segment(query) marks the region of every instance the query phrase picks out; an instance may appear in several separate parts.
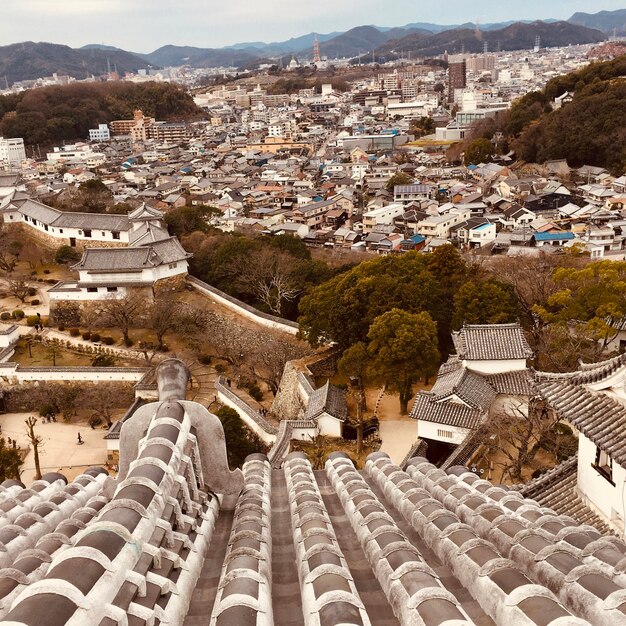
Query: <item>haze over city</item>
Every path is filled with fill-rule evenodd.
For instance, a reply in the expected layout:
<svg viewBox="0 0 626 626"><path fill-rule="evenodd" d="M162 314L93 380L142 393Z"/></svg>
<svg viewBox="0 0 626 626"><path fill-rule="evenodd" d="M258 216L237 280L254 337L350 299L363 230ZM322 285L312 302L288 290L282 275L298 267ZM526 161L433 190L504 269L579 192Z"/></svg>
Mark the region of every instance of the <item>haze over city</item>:
<svg viewBox="0 0 626 626"><path fill-rule="evenodd" d="M534 0L521 3L508 0L498 3L482 0L469 4L460 0L427 0L417 3L410 0L397 0L387 3L376 0L363 0L356 11L354 2L323 0L314 3L283 0L268 0L262 3L248 0L226 3L215 0L190 0L183 2L171 0L30 0L11 0L3 3L3 18L0 27L0 46L27 40L60 43L75 47L93 43L101 43L139 52L148 52L165 44L218 47L249 41L277 41L315 31L322 33L346 30L362 24L373 24L385 27L401 26L413 22L431 22L445 24L477 21L483 23L510 20L567 19L576 11L592 12L624 8L623 0L608 0L591 4L582 0L556 0L550 3Z"/></svg>

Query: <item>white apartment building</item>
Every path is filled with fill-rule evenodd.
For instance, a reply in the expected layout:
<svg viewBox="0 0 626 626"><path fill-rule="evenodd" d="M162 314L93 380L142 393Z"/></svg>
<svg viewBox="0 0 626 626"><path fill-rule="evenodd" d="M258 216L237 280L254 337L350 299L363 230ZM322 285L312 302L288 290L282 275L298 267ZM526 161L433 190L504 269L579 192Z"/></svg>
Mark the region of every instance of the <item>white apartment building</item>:
<svg viewBox="0 0 626 626"><path fill-rule="evenodd" d="M398 203L394 203L375 209L370 210L363 214L363 227L364 233L369 233L378 225L392 225L395 218L402 216L405 210L403 205Z"/></svg>
<svg viewBox="0 0 626 626"><path fill-rule="evenodd" d="M104 163L105 155L101 153L93 152L89 144L76 144L58 147L54 147L53 152L46 153L48 161L57 162L78 162L85 163L90 162L98 164Z"/></svg>
<svg viewBox="0 0 626 626"><path fill-rule="evenodd" d="M23 138L6 138L0 137L0 167L19 167L26 157L24 142Z"/></svg>
<svg viewBox="0 0 626 626"><path fill-rule="evenodd" d="M430 216L416 224L416 233L421 235L429 239L449 239L450 229L458 224L467 220L471 217L471 210L460 209L455 208L442 215L434 216Z"/></svg>
<svg viewBox="0 0 626 626"><path fill-rule="evenodd" d="M89 130L89 137L90 141L95 142L100 142L109 141L111 136L110 134L110 130L107 124L99 124L98 128Z"/></svg>

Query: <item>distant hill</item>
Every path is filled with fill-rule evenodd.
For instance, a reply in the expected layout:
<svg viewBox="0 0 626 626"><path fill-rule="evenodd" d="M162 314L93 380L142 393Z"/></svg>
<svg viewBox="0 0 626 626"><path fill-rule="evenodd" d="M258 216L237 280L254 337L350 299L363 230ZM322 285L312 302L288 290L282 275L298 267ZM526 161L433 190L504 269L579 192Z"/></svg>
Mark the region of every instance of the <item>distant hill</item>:
<svg viewBox="0 0 626 626"><path fill-rule="evenodd" d="M117 119L131 119L134 111L140 107L147 116L162 120L201 118L204 114L195 104L191 95L176 85L169 83L144 82L139 84L123 81L95 82L78 82L63 86L54 86L27 90L8 96L0 96L0 136L23 137L27 144L49 144L63 140L86 139L90 128Z"/></svg>
<svg viewBox="0 0 626 626"><path fill-rule="evenodd" d="M67 46L47 43L24 42L0 47L0 76L6 76L9 84L19 81L32 80L54 74L67 75L80 79L88 78L93 75L98 76L107 73L107 62L112 68L116 67L119 73L135 72L139 69L153 66L138 56L121 50L104 50L96 48L82 49L74 49Z"/></svg>
<svg viewBox="0 0 626 626"><path fill-rule="evenodd" d="M92 49L108 51L116 51L127 52L120 48L113 46L106 45L102 44L88 44L83 46L78 50L92 50Z"/></svg>
<svg viewBox="0 0 626 626"><path fill-rule="evenodd" d="M234 49L257 53L264 56L277 56L285 54L295 54L305 51L309 51L312 53L313 44L316 34L313 32L281 42L266 43L262 42L254 42L235 44L224 49ZM343 33L339 32L333 32L325 34L317 34L318 42L322 43L332 39Z"/></svg>
<svg viewBox="0 0 626 626"><path fill-rule="evenodd" d="M330 58L351 57L357 56L358 54L373 50L390 41L405 37L411 34L432 34L424 30L396 28L390 29L383 32L372 26L361 26L352 29L330 40L320 44L320 48L321 54Z"/></svg>
<svg viewBox="0 0 626 626"><path fill-rule="evenodd" d="M200 68L205 67L233 66L240 67L255 61L259 55L245 51L234 49L218 49L168 45L160 48L150 54L140 55L147 61L161 67L171 67L187 65Z"/></svg>
<svg viewBox="0 0 626 626"><path fill-rule="evenodd" d="M626 34L626 9L611 11L602 11L595 14L591 14L580 12L574 14L568 21L571 23L597 29L603 32L612 34L615 29L618 34Z"/></svg>
<svg viewBox="0 0 626 626"><path fill-rule="evenodd" d="M532 23L532 20L512 20L503 22L479 24L471 22L461 24L449 25L444 25L425 22L411 23L404 26L401 28L410 29L426 30L436 34L441 32L460 29L476 29L486 31L495 30L499 30L516 23ZM559 20L545 19L545 23L552 23Z"/></svg>
<svg viewBox="0 0 626 626"><path fill-rule="evenodd" d="M530 49L534 46L536 37L540 35L542 47L553 47L577 44L597 43L606 39L605 35L599 31L561 21L552 23L539 21L528 24L518 22L499 30L481 31L482 30L464 28L441 32L430 36L423 33L414 33L400 39L387 42L377 50L377 54L384 55L409 52L418 56L428 56L441 54L445 52L458 53L463 50L469 53L483 52L485 41L490 50L517 50Z"/></svg>

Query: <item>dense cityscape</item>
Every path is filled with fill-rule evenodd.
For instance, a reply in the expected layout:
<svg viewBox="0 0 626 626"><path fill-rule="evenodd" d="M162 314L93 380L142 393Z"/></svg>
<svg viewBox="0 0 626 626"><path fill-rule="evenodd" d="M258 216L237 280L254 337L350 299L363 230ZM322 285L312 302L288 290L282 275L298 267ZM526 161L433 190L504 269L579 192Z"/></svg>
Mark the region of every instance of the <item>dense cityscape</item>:
<svg viewBox="0 0 626 626"><path fill-rule="evenodd" d="M596 12L601 7L569 18L441 25L427 21L312 33L273 43L245 43L208 48L168 44L146 55L103 44L7 43L0 50L0 624L27 626L87 625L276 626L625 625L626 342L626 9Z"/></svg>

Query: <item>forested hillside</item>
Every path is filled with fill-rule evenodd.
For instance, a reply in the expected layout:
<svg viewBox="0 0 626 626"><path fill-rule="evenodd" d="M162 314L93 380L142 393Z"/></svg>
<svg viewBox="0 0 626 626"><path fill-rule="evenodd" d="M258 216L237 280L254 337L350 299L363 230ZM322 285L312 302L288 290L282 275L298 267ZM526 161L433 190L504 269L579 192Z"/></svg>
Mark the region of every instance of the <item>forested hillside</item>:
<svg viewBox="0 0 626 626"><path fill-rule="evenodd" d="M623 174L626 167L626 55L608 62L593 64L577 72L558 77L550 81L543 91L530 93L513 105L504 129L516 150L518 157L529 162L544 162L548 160L566 158L572 167L587 164L605 167L617 174ZM573 101L556 110L552 110L553 100L566 92L574 92Z"/></svg>
<svg viewBox="0 0 626 626"><path fill-rule="evenodd" d="M152 82L140 84L125 83L84 83L58 87L51 87L29 90L18 94L0 97L0 135L8 137L22 137L27 144L42 144L62 140L86 139L89 129L116 119L131 119L135 109L142 109L145 115L161 120L181 118L189 119L195 115L202 115L190 95L178 87L170 84Z"/></svg>

